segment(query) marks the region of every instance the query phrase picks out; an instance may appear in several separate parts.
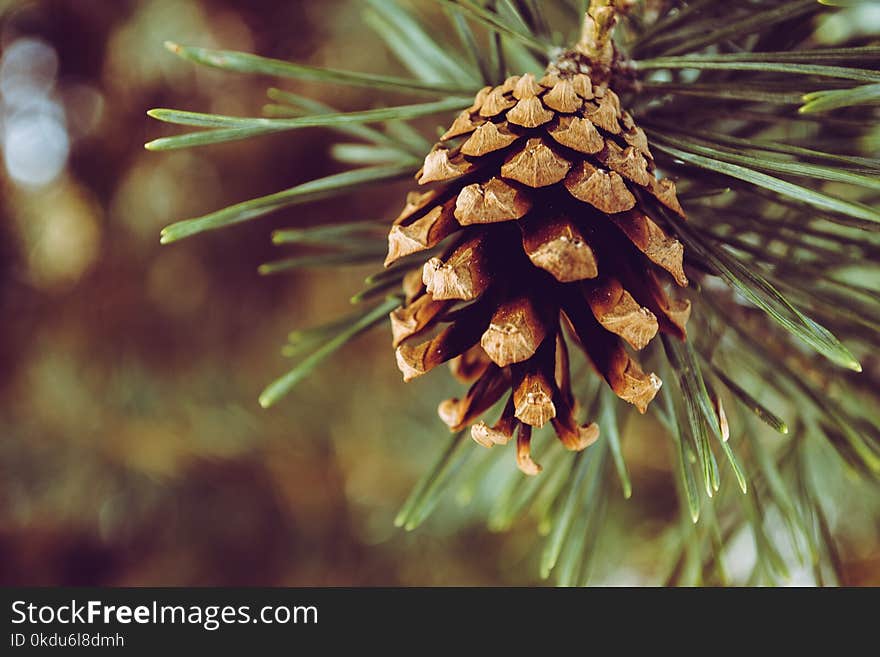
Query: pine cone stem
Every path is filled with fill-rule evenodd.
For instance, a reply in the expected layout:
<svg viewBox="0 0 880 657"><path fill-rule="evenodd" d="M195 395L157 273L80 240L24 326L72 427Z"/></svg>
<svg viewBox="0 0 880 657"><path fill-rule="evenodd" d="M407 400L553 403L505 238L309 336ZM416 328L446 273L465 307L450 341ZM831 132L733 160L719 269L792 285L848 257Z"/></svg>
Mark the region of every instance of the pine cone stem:
<svg viewBox="0 0 880 657"><path fill-rule="evenodd" d="M617 19L617 10L615 6L615 0L591 0L583 21L581 37L574 50L590 59L592 75L594 81L602 77L599 73L606 75L605 80L610 76L610 71L614 58L614 48L612 38Z"/></svg>

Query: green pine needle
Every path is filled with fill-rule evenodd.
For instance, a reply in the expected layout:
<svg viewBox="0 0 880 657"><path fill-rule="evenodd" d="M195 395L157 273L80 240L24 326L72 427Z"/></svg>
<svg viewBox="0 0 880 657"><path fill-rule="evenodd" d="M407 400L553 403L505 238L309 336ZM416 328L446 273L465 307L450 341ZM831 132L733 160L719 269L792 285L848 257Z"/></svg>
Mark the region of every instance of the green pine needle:
<svg viewBox="0 0 880 657"><path fill-rule="evenodd" d="M559 512L554 520L552 529L548 539L541 559L540 570L541 576L546 579L550 574L554 567L561 551L563 543L570 530L577 510L583 503L582 492L587 480L587 475L596 450L589 448L574 456L570 478L571 482Z"/></svg>
<svg viewBox="0 0 880 657"><path fill-rule="evenodd" d="M344 125L410 119L465 108L471 103L471 99L454 97L435 102L346 113L324 114L285 119L238 117L208 114L169 109L154 109L147 111L150 117L167 123L215 129L210 131L162 138L147 143L145 147L149 150L159 151L232 141L260 135L313 127L338 127Z"/></svg>
<svg viewBox="0 0 880 657"><path fill-rule="evenodd" d="M292 205L313 201L353 190L380 181L388 181L406 177L414 173L414 167L410 164L379 167L369 167L332 175L305 183L286 190L240 203L203 216L178 222L163 229L161 235L161 244L167 244L204 232L242 223Z"/></svg>
<svg viewBox="0 0 880 657"><path fill-rule="evenodd" d="M687 346L677 343L674 338L663 335L662 339L666 354L677 380L684 404L688 433L693 445L702 473L707 495L711 498L720 488L718 466L709 439L710 432L720 438L720 430L717 418L697 364Z"/></svg>
<svg viewBox="0 0 880 657"><path fill-rule="evenodd" d="M259 396L259 405L267 409L292 390L291 389L305 378L322 362L360 333L383 321L392 310L400 305L399 299L394 298L385 301L373 308L310 354L300 363L280 378L271 383Z"/></svg>
<svg viewBox="0 0 880 657"><path fill-rule="evenodd" d="M746 61L736 58L723 58L723 56L713 56L664 57L634 61L636 68L645 70L658 69L681 69L764 72L769 73L781 73L835 78L875 83L880 81L880 72L862 69L811 64L777 62L763 58L764 53L755 53L756 61Z"/></svg>
<svg viewBox="0 0 880 657"><path fill-rule="evenodd" d="M438 95L471 94L477 91L477 86L431 83L389 76L313 67L236 51L220 50L184 46L168 41L165 45L168 50L182 58L198 64L233 72L292 78L309 81L340 84L393 92Z"/></svg>
<svg viewBox="0 0 880 657"><path fill-rule="evenodd" d="M712 366L713 372L731 393L749 410L757 417L780 434L787 435L789 432L789 428L786 422L770 411L760 402L751 395L729 377L718 367Z"/></svg>
<svg viewBox="0 0 880 657"><path fill-rule="evenodd" d="M834 363L857 372L861 371L861 366L849 350L829 331L805 315L796 308L767 281L752 269L745 266L721 249L711 247L691 228L679 223L676 228L683 242L703 259L725 280L751 302L761 309L780 325Z"/></svg>
<svg viewBox="0 0 880 657"><path fill-rule="evenodd" d="M438 503L445 485L460 468L473 450L474 445L465 439L466 432L460 431L451 436L445 448L438 458L433 467L429 469L416 485L396 516L394 522L395 526L411 531L417 527L427 518Z"/></svg>
<svg viewBox="0 0 880 657"><path fill-rule="evenodd" d="M710 150L684 140L655 134L656 148L669 154L687 163L760 186L774 192L820 209L874 222L880 222L880 212L866 205L836 198L820 192L773 177L742 165L720 160L690 151L704 151ZM687 146L688 151L679 150Z"/></svg>
<svg viewBox="0 0 880 657"><path fill-rule="evenodd" d="M621 438L615 409L617 405L613 395L609 390L603 388L600 394L603 398L598 423L601 428L601 434L603 439L607 440L622 488L624 498L629 499L632 494L632 485L622 451Z"/></svg>
<svg viewBox="0 0 880 657"><path fill-rule="evenodd" d="M818 113L853 106L869 104L880 104L880 84L869 84L850 89L821 91L809 93L803 96L804 105L798 109L802 113Z"/></svg>
<svg viewBox="0 0 880 657"><path fill-rule="evenodd" d="M329 253L317 255L311 255L297 256L261 264L258 269L258 273L262 275L272 275L300 269L327 268L368 264L373 263L383 255L384 251L375 248L366 250L348 250L338 253Z"/></svg>

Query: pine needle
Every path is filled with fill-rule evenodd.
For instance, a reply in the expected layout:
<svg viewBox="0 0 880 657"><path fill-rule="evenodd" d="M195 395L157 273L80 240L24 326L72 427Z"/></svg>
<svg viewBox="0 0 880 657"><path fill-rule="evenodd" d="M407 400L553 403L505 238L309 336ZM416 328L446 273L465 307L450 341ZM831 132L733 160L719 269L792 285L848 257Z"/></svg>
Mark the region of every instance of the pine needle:
<svg viewBox="0 0 880 657"><path fill-rule="evenodd" d="M171 42L166 42L166 49L182 58L199 64L233 72L293 78L302 80L365 87L376 90L433 95L470 94L476 92L476 86L430 83L390 76L313 67L236 51L220 50L184 46Z"/></svg>
<svg viewBox="0 0 880 657"><path fill-rule="evenodd" d="M178 222L167 227L162 232L161 243L166 244L207 231L214 230L244 222L292 205L313 201L353 190L380 181L386 181L407 177L413 173L413 166L409 164L380 167L370 167L332 175L305 183L286 190L240 203L203 216Z"/></svg>

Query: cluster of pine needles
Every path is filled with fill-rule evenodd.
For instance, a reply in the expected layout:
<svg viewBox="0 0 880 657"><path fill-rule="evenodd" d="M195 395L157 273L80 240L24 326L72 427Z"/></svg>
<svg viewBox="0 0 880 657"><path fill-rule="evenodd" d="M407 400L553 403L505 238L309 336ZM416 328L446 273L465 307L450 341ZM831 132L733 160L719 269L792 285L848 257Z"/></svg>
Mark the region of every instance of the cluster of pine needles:
<svg viewBox="0 0 880 657"><path fill-rule="evenodd" d="M732 583L724 563L732 540L744 532L754 541L756 560L740 584L785 582L793 563L811 569L816 584L846 582L833 532L841 485L871 489L880 474L880 429L877 393L880 388L880 158L880 46L876 36L842 36L829 45L816 36L821 25L869 6L853 0L643 0L616 3L621 14L616 39L630 83L622 102L646 133L660 171L675 181L689 221L668 218L684 248L693 308L687 341L655 340L641 356L666 382L649 411L666 428L683 520L670 525L660 539L656 581L675 584ZM435 115L440 133L483 85L500 84L509 74L541 74L557 52L576 42L587 3L575 0L424 0L420 2L368 0L362 16L410 73L408 77L312 67L243 53L166 44L181 59L232 72L369 88L376 94L411 95L418 103L346 113L288 90L270 88L264 117L236 117L163 109L149 112L156 120L205 129L158 139L146 145L151 151L195 147L310 127L330 128L347 138L331 148L348 170L168 226L160 238L166 243L251 220L285 208L413 176L433 143L406 121ZM535 446L545 473L525 478L496 450L481 450L461 432L453 434L398 515L397 523L410 530L421 524L450 490L492 494L491 528L503 529L530 514L546 536L540 561L541 573L566 586L589 583L609 518L609 505L633 491L621 444L631 411L589 374L585 363L572 363L577 396L603 429L600 441L573 456L549 438ZM342 346L366 330L386 324L388 313L400 305L405 262L368 277L364 290L353 298L356 313L293 335L283 351L297 364L262 393L260 405L272 405ZM262 274L382 261L390 219L277 230L271 237L277 246L323 248L264 264ZM448 20L448 30L426 27L440 13Z"/></svg>

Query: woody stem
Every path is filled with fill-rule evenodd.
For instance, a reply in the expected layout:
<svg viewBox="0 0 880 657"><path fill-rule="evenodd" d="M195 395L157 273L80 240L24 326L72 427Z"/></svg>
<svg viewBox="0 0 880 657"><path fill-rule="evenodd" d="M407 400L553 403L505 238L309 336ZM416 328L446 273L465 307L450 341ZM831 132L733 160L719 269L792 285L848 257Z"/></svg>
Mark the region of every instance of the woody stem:
<svg viewBox="0 0 880 657"><path fill-rule="evenodd" d="M584 18L581 37L575 48L578 52L586 56L594 67L605 69L610 69L614 58L614 48L612 40L613 33L617 18L617 11L615 7L615 0L591 0Z"/></svg>

